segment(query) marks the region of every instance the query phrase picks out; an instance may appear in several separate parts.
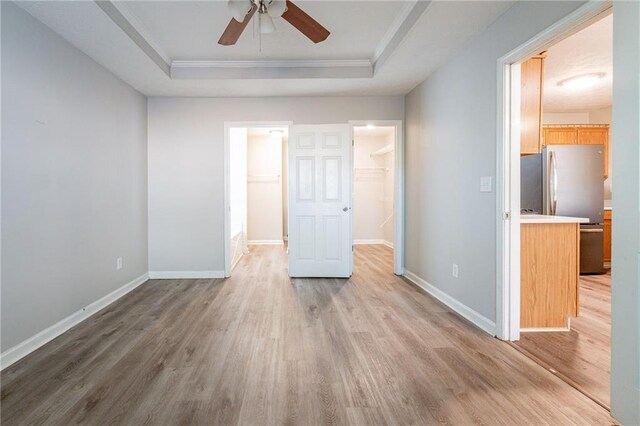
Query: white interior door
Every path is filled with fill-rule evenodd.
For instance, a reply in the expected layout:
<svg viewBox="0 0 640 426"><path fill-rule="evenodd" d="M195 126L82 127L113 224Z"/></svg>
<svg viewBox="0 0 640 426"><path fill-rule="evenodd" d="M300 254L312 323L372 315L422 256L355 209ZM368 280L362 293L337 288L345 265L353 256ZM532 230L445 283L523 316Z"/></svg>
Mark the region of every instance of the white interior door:
<svg viewBox="0 0 640 426"><path fill-rule="evenodd" d="M351 158L352 146L349 136L349 128L347 124L341 125L291 125L289 139L289 274L293 277L349 277L352 272L352 259Z"/></svg>

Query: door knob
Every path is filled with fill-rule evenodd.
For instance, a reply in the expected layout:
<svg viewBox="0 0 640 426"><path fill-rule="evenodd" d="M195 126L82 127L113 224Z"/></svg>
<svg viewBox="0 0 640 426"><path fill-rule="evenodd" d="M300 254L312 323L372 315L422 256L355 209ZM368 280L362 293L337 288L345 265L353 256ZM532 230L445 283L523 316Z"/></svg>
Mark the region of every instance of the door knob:
<svg viewBox="0 0 640 426"><path fill-rule="evenodd" d="M350 208L351 207L347 207L345 206L342 210L343 212L347 212Z"/></svg>

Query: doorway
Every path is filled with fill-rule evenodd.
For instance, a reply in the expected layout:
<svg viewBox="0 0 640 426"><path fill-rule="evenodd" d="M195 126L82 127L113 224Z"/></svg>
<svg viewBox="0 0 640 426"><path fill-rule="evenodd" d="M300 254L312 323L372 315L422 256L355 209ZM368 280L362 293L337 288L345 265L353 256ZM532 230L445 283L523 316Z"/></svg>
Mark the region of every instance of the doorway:
<svg viewBox="0 0 640 426"><path fill-rule="evenodd" d="M347 124L337 125L293 126L292 122L225 122L225 194L225 276L231 276L232 267L245 252L250 244L288 244L291 240L290 235L292 219L292 196L300 195L291 183L306 176L296 172L297 168L289 165L304 165L311 160L312 151L298 152L301 148L320 147L324 149L330 148L339 141L338 135L344 134L345 142L349 148L343 159L349 173L344 174L347 186L343 193L349 194L336 217L343 214L352 215L353 200L351 195L354 183L352 142L354 137L354 127L378 127L392 130L393 137L388 140L393 156L379 153L393 163L386 167L393 178L388 183L394 187L388 189L388 194L393 194L392 200L388 197L379 197L381 205L387 200L387 208L391 207L392 211L380 210L389 213L378 224L383 233L380 239L393 247L393 272L397 275L403 275L404 207L404 193L403 132L401 120L369 120L365 121L351 121ZM269 183L276 183L278 173L282 187L282 206L281 210L282 224L282 238L261 235L253 232L249 201L251 185L262 187ZM237 161L237 157L249 159L249 135L258 132L273 134L282 130L281 171L257 169L255 173L250 171L248 160L246 170L232 165L232 156ZM307 171L315 176L317 172L342 163L334 156L320 162L318 168L311 167ZM349 253L352 249L353 233L350 225L343 232L348 232ZM322 192L323 184L320 178L317 195L330 198L331 194ZM246 194L231 188L247 188ZM353 257L349 254L348 258L353 271ZM316 179L309 176L310 183Z"/></svg>
<svg viewBox="0 0 640 426"><path fill-rule="evenodd" d="M498 150L499 175L503 171L504 180L498 199L500 215L498 219L498 337L513 342L514 347L607 409L610 404L611 273L609 268L611 239L605 237L608 216L610 225L611 187L610 135L612 96L612 18L610 6L603 4L589 4L500 61L503 72L499 79L504 91L504 113L500 125L502 143Z"/></svg>
<svg viewBox="0 0 640 426"><path fill-rule="evenodd" d="M268 245L284 246L287 240L287 149L289 122L247 122L245 123L225 123L225 270L225 275L230 276L232 271L244 254L247 254L251 246Z"/></svg>
<svg viewBox="0 0 640 426"><path fill-rule="evenodd" d="M353 241L355 254L361 252L364 257L372 257L376 255L393 258L394 243L395 189L395 128L391 126L376 126L372 124L362 126L353 126L353 133Z"/></svg>

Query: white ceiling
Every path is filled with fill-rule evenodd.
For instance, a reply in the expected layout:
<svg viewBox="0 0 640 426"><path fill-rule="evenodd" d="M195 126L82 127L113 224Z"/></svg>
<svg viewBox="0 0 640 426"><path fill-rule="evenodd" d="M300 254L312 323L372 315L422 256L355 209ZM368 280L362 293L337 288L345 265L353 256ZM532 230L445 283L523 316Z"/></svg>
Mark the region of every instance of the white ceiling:
<svg viewBox="0 0 640 426"><path fill-rule="evenodd" d="M545 62L544 101L543 108L545 112L581 112L608 107L612 105L612 59L613 15L608 16L553 46L548 50ZM590 73L607 73L596 85L587 89L573 91L558 85L562 80Z"/></svg>
<svg viewBox="0 0 640 426"><path fill-rule="evenodd" d="M409 2L403 1L381 1L369 2L364 8L362 2L347 1L298 1L303 9L332 33L325 42L315 45L301 33L282 18L274 18L277 32L261 36L262 48L260 52L259 40L251 25L247 27L235 46L221 46L216 43L231 18L225 1L198 2L164 1L142 1L116 2L121 7L126 6L170 57L175 60L223 60L288 59L369 59L402 9Z"/></svg>
<svg viewBox="0 0 640 426"><path fill-rule="evenodd" d="M315 45L281 19L277 19L278 34L263 37L262 53L252 35L251 27L247 29L236 47L217 46L217 40L229 19L225 1L130 2L113 4L126 22L118 22L94 1L37 1L17 2L20 6L88 55L147 96L293 96L404 95L450 58L457 51L493 22L512 5L514 1L362 1L312 1L298 0L297 4L328 28L332 34L324 44ZM226 72L213 77L209 75L186 75L170 77L167 70L174 61L186 61L197 72L203 61L214 61ZM320 78L323 68L310 69L316 74L294 79L298 61L324 61L330 63L334 78ZM277 73L270 78L256 77L251 68L266 61L280 60L281 70L293 70L293 74ZM349 78L347 65L353 62L364 63L376 71L370 77ZM413 21L407 11L412 8L426 9ZM120 27L133 28L141 38L134 37ZM255 61L246 67L230 61Z"/></svg>

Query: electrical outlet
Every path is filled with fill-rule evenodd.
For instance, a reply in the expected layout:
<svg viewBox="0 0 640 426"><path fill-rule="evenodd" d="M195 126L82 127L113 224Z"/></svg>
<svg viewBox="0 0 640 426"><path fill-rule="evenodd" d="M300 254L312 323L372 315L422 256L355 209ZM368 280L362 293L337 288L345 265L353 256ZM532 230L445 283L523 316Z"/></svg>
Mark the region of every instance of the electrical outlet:
<svg viewBox="0 0 640 426"><path fill-rule="evenodd" d="M116 260L116 266L117 270L121 270L123 266L123 262L122 257L118 257Z"/></svg>
<svg viewBox="0 0 640 426"><path fill-rule="evenodd" d="M452 275L454 278L458 278L459 272L459 268L457 264L453 264L452 269Z"/></svg>
<svg viewBox="0 0 640 426"><path fill-rule="evenodd" d="M492 192L492 177L490 176L480 177L480 192Z"/></svg>

